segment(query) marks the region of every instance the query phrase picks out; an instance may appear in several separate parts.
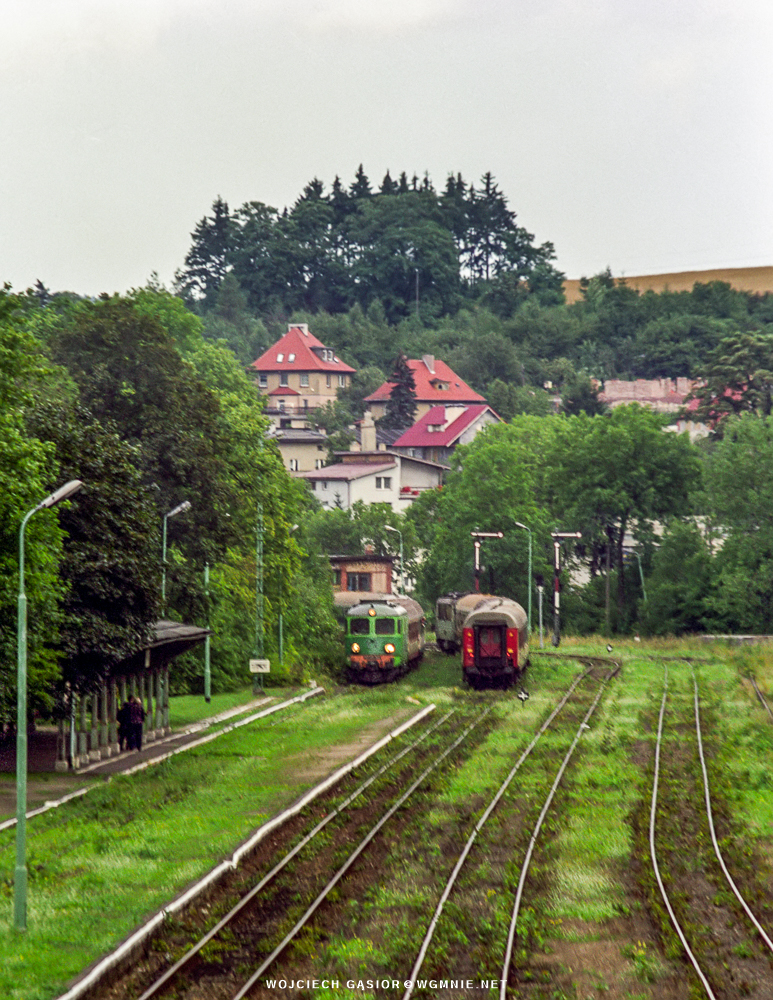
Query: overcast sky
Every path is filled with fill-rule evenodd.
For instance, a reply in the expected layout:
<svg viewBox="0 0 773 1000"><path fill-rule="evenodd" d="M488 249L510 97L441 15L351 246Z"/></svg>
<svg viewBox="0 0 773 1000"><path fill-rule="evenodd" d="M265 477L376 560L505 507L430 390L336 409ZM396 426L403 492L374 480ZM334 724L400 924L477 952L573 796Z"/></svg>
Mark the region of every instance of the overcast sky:
<svg viewBox="0 0 773 1000"><path fill-rule="evenodd" d="M615 275L773 264L773 2L767 0L175 0L0 0L0 279L20 290L40 279L50 288L94 295L144 285L154 270L168 284L190 246L190 233L219 194L234 208L251 199L283 209L315 175L329 187L337 173L348 187L360 162L376 188L385 173L429 174L439 189L451 171L473 182L490 169L522 224L541 242L554 242L558 266L570 277L590 275L609 265Z"/></svg>

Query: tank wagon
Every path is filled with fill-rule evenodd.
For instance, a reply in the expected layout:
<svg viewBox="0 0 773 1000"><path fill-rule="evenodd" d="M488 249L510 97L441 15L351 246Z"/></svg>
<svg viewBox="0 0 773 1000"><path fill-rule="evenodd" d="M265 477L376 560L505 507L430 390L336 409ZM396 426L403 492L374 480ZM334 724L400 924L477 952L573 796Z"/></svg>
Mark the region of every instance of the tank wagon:
<svg viewBox="0 0 773 1000"><path fill-rule="evenodd" d="M525 669L529 658L528 618L523 608L511 599L499 597L488 597L471 610L464 622L462 633L462 667L465 680L474 688L487 686L510 687Z"/></svg>
<svg viewBox="0 0 773 1000"><path fill-rule="evenodd" d="M452 592L439 598L436 602L435 625L436 642L439 648L448 655L452 655L462 648L462 629L467 615L481 602L494 596L472 592Z"/></svg>
<svg viewBox="0 0 773 1000"><path fill-rule="evenodd" d="M350 681L371 685L393 681L418 665L424 653L425 641L425 619L422 607L412 598L395 595L389 595L379 599L363 601L351 607L346 614L346 649L348 677Z"/></svg>

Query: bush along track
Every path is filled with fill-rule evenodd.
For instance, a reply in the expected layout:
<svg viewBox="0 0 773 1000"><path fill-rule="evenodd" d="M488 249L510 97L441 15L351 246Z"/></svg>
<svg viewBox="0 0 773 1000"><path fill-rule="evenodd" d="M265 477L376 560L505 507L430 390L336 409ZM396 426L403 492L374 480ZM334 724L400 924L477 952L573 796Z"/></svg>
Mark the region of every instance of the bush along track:
<svg viewBox="0 0 773 1000"><path fill-rule="evenodd" d="M701 681L695 683L689 675L669 680L666 672L658 718L650 720L662 735L659 748L655 741L648 768L648 787L654 791L650 799L643 798L634 815L635 852L638 877L667 958L682 964L691 983L692 996L731 1000L747 997L762 1000L773 996L773 969L770 950L746 910L731 890L712 842L699 749L702 744L710 793L714 829L722 860L738 891L762 927L773 927L773 908L766 897L764 883L766 868L732 814L731 768L723 767L721 714L708 686L703 684L699 736L695 718Z"/></svg>

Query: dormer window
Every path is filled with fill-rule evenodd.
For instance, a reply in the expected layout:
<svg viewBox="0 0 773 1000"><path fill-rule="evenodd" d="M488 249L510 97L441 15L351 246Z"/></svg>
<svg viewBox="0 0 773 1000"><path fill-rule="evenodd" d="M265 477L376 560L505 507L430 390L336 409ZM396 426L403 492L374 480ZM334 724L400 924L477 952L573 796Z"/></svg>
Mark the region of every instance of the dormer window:
<svg viewBox="0 0 773 1000"><path fill-rule="evenodd" d="M450 383L445 381L437 380L432 380L431 384L433 388L437 390L446 391L450 389Z"/></svg>

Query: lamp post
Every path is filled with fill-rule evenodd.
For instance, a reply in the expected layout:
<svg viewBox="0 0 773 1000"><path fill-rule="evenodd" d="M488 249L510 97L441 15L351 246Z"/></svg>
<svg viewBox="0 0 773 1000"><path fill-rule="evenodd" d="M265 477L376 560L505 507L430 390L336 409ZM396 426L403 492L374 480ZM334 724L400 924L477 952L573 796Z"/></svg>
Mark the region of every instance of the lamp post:
<svg viewBox="0 0 773 1000"><path fill-rule="evenodd" d="M17 816L16 839L16 863L14 883L14 923L16 930L26 931L27 923L26 810L27 788L27 605L24 584L24 534L27 523L34 513L42 509L49 508L72 496L82 488L83 484L81 480L71 480L47 497L25 515L21 523L19 535L19 580L17 630L17 736L16 759L16 806Z"/></svg>
<svg viewBox="0 0 773 1000"><path fill-rule="evenodd" d="M166 610L166 568L167 562L166 558L167 544L167 519L188 510L191 506L191 502L186 500L163 516L162 562L162 614Z"/></svg>
<svg viewBox="0 0 773 1000"><path fill-rule="evenodd" d="M532 615L531 611L532 607L532 531L524 524L520 522L515 522L516 526L525 529L528 533L528 608L527 610L529 634L531 631L531 627Z"/></svg>
<svg viewBox="0 0 773 1000"><path fill-rule="evenodd" d="M206 608L206 620L207 634L205 638L204 661L204 694L206 703L210 703L211 699L211 670L210 647L210 636L209 632L210 620L209 589L209 563L205 563L204 578L204 593Z"/></svg>
<svg viewBox="0 0 773 1000"><path fill-rule="evenodd" d="M385 530L398 534L400 539L400 587L401 595L405 596L404 558L403 541L403 536L401 530L385 524Z"/></svg>
<svg viewBox="0 0 773 1000"><path fill-rule="evenodd" d="M537 574L536 579L536 583L538 594L539 622L540 649L544 647L543 638L543 603L544 581L542 574Z"/></svg>
<svg viewBox="0 0 773 1000"><path fill-rule="evenodd" d="M279 613L278 620L279 656L279 665L283 666L283 578L284 572L280 563ZM300 525L295 524L289 529L288 536L295 532Z"/></svg>

